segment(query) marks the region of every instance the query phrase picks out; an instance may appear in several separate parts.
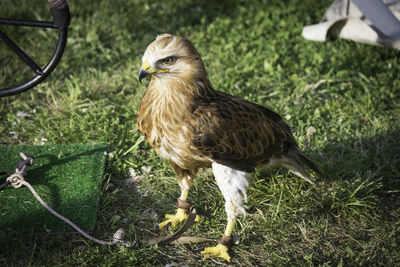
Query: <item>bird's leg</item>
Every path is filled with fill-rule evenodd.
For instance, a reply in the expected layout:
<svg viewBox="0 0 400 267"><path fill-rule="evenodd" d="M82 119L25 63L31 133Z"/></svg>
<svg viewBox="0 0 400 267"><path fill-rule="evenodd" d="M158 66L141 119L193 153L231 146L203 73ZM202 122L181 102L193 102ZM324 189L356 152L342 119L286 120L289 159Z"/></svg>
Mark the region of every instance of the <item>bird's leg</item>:
<svg viewBox="0 0 400 267"><path fill-rule="evenodd" d="M236 170L226 166L214 162L212 165L213 172L218 186L225 199L225 208L228 219L228 223L218 245L214 247L207 247L201 252L204 256L204 259L211 258L222 258L229 262L231 258L228 251L232 243L232 234L236 221L237 216L245 214L245 207L243 204L243 197L246 202L246 189L249 184L249 174L245 172Z"/></svg>
<svg viewBox="0 0 400 267"><path fill-rule="evenodd" d="M160 230L166 227L168 231L168 229L174 229L177 225L179 223L186 221L189 215L190 209L192 205L190 202L185 199L182 198L182 195L187 195L188 191L183 191L177 201L177 209L176 214L166 214L165 216L166 220L157 225L159 230ZM199 222L199 217L197 214L195 221L195 222Z"/></svg>
<svg viewBox="0 0 400 267"><path fill-rule="evenodd" d="M193 178L196 172L195 170L186 170L181 168L175 164L171 162L171 164L175 171L178 177L178 182L180 186L181 190L181 194L177 201L177 209L176 214L166 214L165 216L166 220L157 225L156 229L160 230L164 228L170 229L174 229L177 225L179 223L186 221L189 215L190 209L192 205L188 200L189 189L192 183ZM195 222L199 221L200 218L197 214Z"/></svg>
<svg viewBox="0 0 400 267"><path fill-rule="evenodd" d="M203 259L212 258L222 258L229 262L231 258L228 252L230 247L232 244L232 233L236 222L236 218L232 218L234 219L228 219L228 222L225 231L220 240L218 245L213 247L209 247L203 248L205 249L200 252L204 255ZM235 206L231 206L232 209L235 209Z"/></svg>

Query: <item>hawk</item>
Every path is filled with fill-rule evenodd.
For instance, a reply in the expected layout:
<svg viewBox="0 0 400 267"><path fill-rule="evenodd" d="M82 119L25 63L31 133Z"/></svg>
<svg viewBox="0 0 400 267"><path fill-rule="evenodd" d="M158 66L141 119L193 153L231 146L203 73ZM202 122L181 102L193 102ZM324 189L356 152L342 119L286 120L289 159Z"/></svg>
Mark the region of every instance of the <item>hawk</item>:
<svg viewBox="0 0 400 267"><path fill-rule="evenodd" d="M137 128L161 158L168 160L176 173L181 191L177 206L177 211L175 215L166 214L166 220L158 225L158 229L173 227L187 219L190 206L188 199L189 190L199 168L212 168L217 184L224 198L228 222L218 246L205 248L202 252L204 259L211 257L221 257L230 263L229 247L236 219L239 215L245 214L244 202L251 172L256 168L264 169L276 166L283 165L300 177L314 185L311 175L301 166L304 165L317 173L320 173L316 166L300 150L290 128L279 115L265 107L225 93L215 90L210 81L200 54L189 40L170 34L161 34L148 46L142 58L142 64L139 74L139 82L145 77L151 75L151 79L140 104L137 119Z"/></svg>

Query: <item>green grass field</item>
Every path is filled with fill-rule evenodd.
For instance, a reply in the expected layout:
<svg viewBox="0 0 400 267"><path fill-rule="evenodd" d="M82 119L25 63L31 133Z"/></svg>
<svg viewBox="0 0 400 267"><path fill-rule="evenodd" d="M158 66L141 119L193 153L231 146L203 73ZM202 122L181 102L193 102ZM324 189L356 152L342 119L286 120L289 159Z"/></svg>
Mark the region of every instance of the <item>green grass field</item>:
<svg viewBox="0 0 400 267"><path fill-rule="evenodd" d="M131 1L104 1L69 1L72 17L67 48L61 63L47 80L34 89L19 95L0 99L0 142L7 144L41 144L106 143L109 151L96 228L93 234L97 237L107 239L119 228L124 227L128 239L152 236L148 230L161 220L162 215L173 210L179 190L173 171L167 162L162 161L134 129L138 106L148 81L141 85L137 80L142 53L157 34L168 32L185 36L191 40L202 55L212 83L216 89L245 98L275 110L292 126L300 146L327 176L322 180L323 188L316 190L283 168L254 173L253 187L248 191L248 216L239 220L234 232L241 236L241 243L233 248L233 265L246 266L258 265L265 266L400 266L400 52L341 40L324 43L309 42L301 37L301 27L318 22L330 1L293 0L283 1L192 1ZM224 262L215 260L199 261L199 253L192 250L205 245L154 245L142 246L135 250L120 246L102 247L75 235L52 236L0 231L0 266L147 266L216 265ZM199 212L207 217L189 230L188 235L218 238L223 231L226 221L223 200L209 169L199 173L190 194ZM56 33L50 30L26 29L0 26L38 62L46 63L55 47ZM0 17L50 20L51 16L45 0L20 1L1 0ZM32 74L0 41L0 87L12 85Z"/></svg>

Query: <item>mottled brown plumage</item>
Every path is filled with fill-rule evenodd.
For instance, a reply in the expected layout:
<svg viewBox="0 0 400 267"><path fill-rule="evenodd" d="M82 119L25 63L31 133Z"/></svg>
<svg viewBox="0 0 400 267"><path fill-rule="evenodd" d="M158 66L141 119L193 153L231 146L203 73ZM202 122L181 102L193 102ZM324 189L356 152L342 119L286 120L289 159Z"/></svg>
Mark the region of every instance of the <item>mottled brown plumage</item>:
<svg viewBox="0 0 400 267"><path fill-rule="evenodd" d="M288 125L282 119L279 115L263 106L214 90L209 80L200 56L198 52L188 40L173 35L162 35L147 48L155 54L157 50L167 47L173 40L178 44L179 52L173 50L164 56L176 55L176 61L183 60L192 67L186 71L163 72L153 76L140 105L137 121L137 127L149 143L161 157L168 159L183 169L194 170L203 167L209 167L212 162L217 162L239 170L250 170L280 163L284 157L292 154L301 153ZM293 160L300 161L297 156Z"/></svg>
<svg viewBox="0 0 400 267"><path fill-rule="evenodd" d="M148 46L142 60L143 64L139 78L152 74L151 80L141 102L137 119L137 128L161 157L170 161L176 172L183 192L189 189L196 171L203 167L209 167L216 163L240 171L249 172L256 168L265 168L276 165L284 165L301 177L311 182L311 177L305 169L301 167L301 163L318 172L313 163L305 157L298 147L297 143L292 134L291 129L280 116L267 108L249 101L214 90L209 80L203 63L199 54L192 44L187 39L167 34L159 36Z"/></svg>

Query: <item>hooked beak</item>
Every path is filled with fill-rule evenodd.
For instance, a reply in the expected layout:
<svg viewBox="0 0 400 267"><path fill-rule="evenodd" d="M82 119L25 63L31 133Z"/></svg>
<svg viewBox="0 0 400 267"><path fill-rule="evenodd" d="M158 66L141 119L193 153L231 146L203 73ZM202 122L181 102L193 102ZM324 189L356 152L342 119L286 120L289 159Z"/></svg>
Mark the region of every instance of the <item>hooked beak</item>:
<svg viewBox="0 0 400 267"><path fill-rule="evenodd" d="M138 78L140 83L142 83L142 79L151 74L149 73L151 72L146 71L145 69L141 68L139 72L139 74Z"/></svg>
<svg viewBox="0 0 400 267"><path fill-rule="evenodd" d="M149 62L146 59L142 64L141 68L139 72L139 81L141 84L141 80L145 77L151 74L152 72Z"/></svg>

